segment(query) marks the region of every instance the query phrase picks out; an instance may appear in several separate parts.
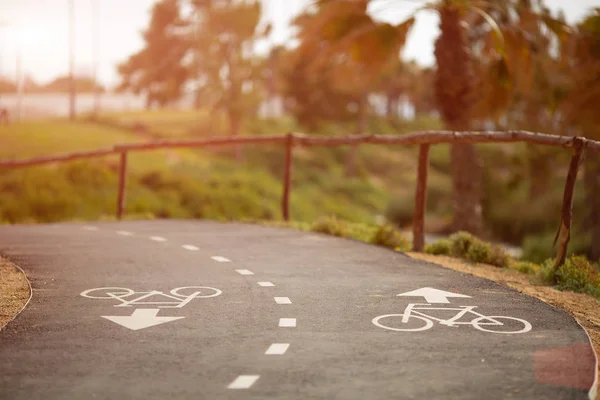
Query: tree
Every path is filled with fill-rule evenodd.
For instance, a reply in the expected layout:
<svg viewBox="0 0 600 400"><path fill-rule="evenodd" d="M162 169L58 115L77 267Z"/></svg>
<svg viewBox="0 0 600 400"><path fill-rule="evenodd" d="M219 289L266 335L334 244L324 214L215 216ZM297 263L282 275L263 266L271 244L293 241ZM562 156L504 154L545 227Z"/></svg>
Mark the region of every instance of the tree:
<svg viewBox="0 0 600 400"><path fill-rule="evenodd" d="M193 2L194 12L190 22L194 29L192 49L195 61L192 68L196 78L196 96L206 99L206 103L214 109L224 111L227 116L232 136L239 135L243 120L248 114L256 112L260 99L260 60L252 54L254 41L268 34L269 30L268 26L263 30L259 30L261 7L258 1L197 0ZM242 156L238 146L236 152L238 160Z"/></svg>
<svg viewBox="0 0 600 400"><path fill-rule="evenodd" d="M484 72L495 74L490 79L500 80L506 77L507 67L506 47L514 43L504 42L499 24L507 25L511 23L510 19L496 21L488 12L493 9L503 10L502 15L507 16L520 6L529 6L530 0L504 0L493 2L470 0L438 0L427 4L420 8L436 11L440 17L440 34L435 45L436 67L434 73L434 84L437 107L447 128L451 130L461 130L472 129L474 120L479 117L475 106L480 99L475 96L474 87L479 84L480 73L484 71L477 59L481 52L478 47L486 49L486 66L496 68L486 68ZM481 161L474 146L469 144L457 144L451 146L451 157L454 200L454 229L469 231L476 234L481 233L483 227L482 206ZM495 104L489 103L498 115L510 102L507 97ZM472 38L474 27L487 27L476 41ZM342 39L343 41L362 29L358 27L349 31ZM343 4L346 9L349 1L338 0L337 4ZM339 17L334 15L329 18L333 20ZM519 51L524 52L526 48L520 47ZM554 24L553 20L547 18L548 22ZM343 21L343 11L339 18Z"/></svg>
<svg viewBox="0 0 600 400"><path fill-rule="evenodd" d="M571 67L578 69L561 109L564 116L566 125L575 128L576 133L596 140L600 140L598 129L600 125L600 114L597 109L600 102L600 8L594 8L578 26L577 33L573 36L571 49L572 53L570 63ZM600 259L600 158L597 153L588 152L585 159L584 180L586 195L586 206L589 213L586 219L586 227L591 237L590 257L594 260Z"/></svg>
<svg viewBox="0 0 600 400"><path fill-rule="evenodd" d="M365 133L369 109L369 95L378 88L383 71L398 63L399 51L403 45L413 20L408 21L395 27L390 24L376 22L367 13L368 0L361 0L343 3L331 0L321 0L316 3L316 10L305 14L295 22L300 28L299 38L301 42L298 52L308 54L308 73L323 72L329 75L325 78L332 91L355 100L351 104L355 106L356 123L356 133L361 134ZM354 174L357 150L357 146L352 146L348 157L346 172L350 176ZM329 98L321 98L322 102L329 102Z"/></svg>
<svg viewBox="0 0 600 400"><path fill-rule="evenodd" d="M180 14L179 4L177 0L162 0L153 6L149 28L142 34L145 44L143 49L129 57L127 61L117 67L122 80L119 90L131 90L137 94L146 94L146 107L151 108L156 102L161 108L180 98L186 81L189 75L189 70L183 65L183 59L189 48L189 43L179 32L185 26Z"/></svg>

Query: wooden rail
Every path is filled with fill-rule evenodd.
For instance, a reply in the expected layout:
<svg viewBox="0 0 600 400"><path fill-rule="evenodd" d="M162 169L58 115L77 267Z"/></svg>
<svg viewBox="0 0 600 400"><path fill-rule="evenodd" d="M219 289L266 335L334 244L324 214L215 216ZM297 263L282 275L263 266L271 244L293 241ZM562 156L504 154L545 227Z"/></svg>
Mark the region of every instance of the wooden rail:
<svg viewBox="0 0 600 400"><path fill-rule="evenodd" d="M116 216L120 219L124 216L126 197L127 163L127 154L131 151L143 151L168 148L184 148L247 144L283 144L285 148L285 161L283 175L282 215L285 220L289 220L290 213L289 209L291 185L293 150L294 145L307 146L333 146L367 144L402 145L420 145L419 153L418 176L415 194L415 211L413 217L413 246L415 250L422 251L424 246L424 222L427 196L426 191L430 145L446 143L499 143L520 142L574 149L564 192L560 229L556 236L559 243L555 265L555 269L564 263L570 238L573 196L576 178L584 149L600 152L600 142L580 137L570 137L523 131L486 131L464 132L442 131L419 131L403 135L376 135L372 134L341 136L313 136L300 133L289 133L285 135L268 135L237 137L219 137L190 140L162 140L143 143L119 144L110 149L74 153L23 160L0 160L0 167L11 168L24 167L115 154L120 154L119 187Z"/></svg>

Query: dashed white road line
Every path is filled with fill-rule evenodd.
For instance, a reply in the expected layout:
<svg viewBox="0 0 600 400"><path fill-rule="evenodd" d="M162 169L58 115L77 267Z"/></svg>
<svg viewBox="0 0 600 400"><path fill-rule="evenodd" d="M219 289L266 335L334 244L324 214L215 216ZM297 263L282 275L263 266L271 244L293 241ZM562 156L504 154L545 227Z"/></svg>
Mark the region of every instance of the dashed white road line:
<svg viewBox="0 0 600 400"><path fill-rule="evenodd" d="M253 275L255 274L251 271L246 269L238 269L235 271L241 275Z"/></svg>
<svg viewBox="0 0 600 400"><path fill-rule="evenodd" d="M90 231L96 231L99 229L95 226L85 226L81 229L85 230Z"/></svg>
<svg viewBox="0 0 600 400"><path fill-rule="evenodd" d="M272 344L271 344L267 350L266 349L265 355L283 355L288 349L290 345L289 343L274 343Z"/></svg>
<svg viewBox="0 0 600 400"><path fill-rule="evenodd" d="M132 232L119 230L120 231L116 231L117 234L123 236L132 236L133 234Z"/></svg>
<svg viewBox="0 0 600 400"><path fill-rule="evenodd" d="M275 302L278 304L292 304L292 303L289 297L274 297Z"/></svg>
<svg viewBox="0 0 600 400"><path fill-rule="evenodd" d="M259 375L239 375L228 387L228 389L247 389L251 387L260 377Z"/></svg>
<svg viewBox="0 0 600 400"><path fill-rule="evenodd" d="M150 240L158 242L166 242L167 240L166 238L159 236L150 236Z"/></svg>
<svg viewBox="0 0 600 400"><path fill-rule="evenodd" d="M272 287L276 286L271 282L268 282L269 281L265 282L258 282L258 285L264 287Z"/></svg>
<svg viewBox="0 0 600 400"><path fill-rule="evenodd" d="M212 256L211 259L218 262L230 262L232 261L224 257L220 256Z"/></svg>
<svg viewBox="0 0 600 400"><path fill-rule="evenodd" d="M182 245L182 249L183 248L190 251L195 251L199 250L199 248L195 246L191 245Z"/></svg>
<svg viewBox="0 0 600 400"><path fill-rule="evenodd" d="M279 327L296 327L296 318L280 318L279 323Z"/></svg>

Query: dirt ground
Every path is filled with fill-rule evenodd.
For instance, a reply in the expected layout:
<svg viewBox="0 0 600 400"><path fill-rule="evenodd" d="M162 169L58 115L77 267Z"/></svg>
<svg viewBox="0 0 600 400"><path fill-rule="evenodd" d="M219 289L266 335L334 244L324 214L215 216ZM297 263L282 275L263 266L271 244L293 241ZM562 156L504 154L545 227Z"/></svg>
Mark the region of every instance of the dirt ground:
<svg viewBox="0 0 600 400"><path fill-rule="evenodd" d="M482 264L473 264L455 258L444 256L436 256L427 254L411 252L407 253L410 257L434 263L450 269L489 279L505 285L531 296L538 298L545 302L565 310L572 314L587 331L591 338L596 354L600 356L600 301L589 295L557 290L551 287L532 284L528 275L512 270L499 268Z"/></svg>
<svg viewBox="0 0 600 400"><path fill-rule="evenodd" d="M30 288L27 280L24 274L17 268L6 260L0 258L0 330L19 313L30 297Z"/></svg>

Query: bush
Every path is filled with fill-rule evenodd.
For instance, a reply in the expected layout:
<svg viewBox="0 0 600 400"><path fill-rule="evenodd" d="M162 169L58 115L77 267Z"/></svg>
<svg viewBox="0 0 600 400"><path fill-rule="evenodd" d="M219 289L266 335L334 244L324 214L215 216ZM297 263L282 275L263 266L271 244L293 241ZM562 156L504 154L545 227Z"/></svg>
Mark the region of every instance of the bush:
<svg viewBox="0 0 600 400"><path fill-rule="evenodd" d="M521 273L530 274L536 273L538 271L539 267L538 265L527 261L521 261L516 264L513 268Z"/></svg>
<svg viewBox="0 0 600 400"><path fill-rule="evenodd" d="M568 290L576 292L584 292L589 285L592 289L598 282L598 272L595 266L593 266L584 256L572 256L558 269L556 276L558 285L557 285L560 290Z"/></svg>
<svg viewBox="0 0 600 400"><path fill-rule="evenodd" d="M426 254L439 255L450 255L451 245L451 241L447 239L441 239L429 245L426 245L424 250Z"/></svg>
<svg viewBox="0 0 600 400"><path fill-rule="evenodd" d="M474 240L476 241L471 242L465 257L469 261L487 264L489 264L492 257L492 252L491 245L487 243L478 240Z"/></svg>
<svg viewBox="0 0 600 400"><path fill-rule="evenodd" d="M487 243L467 232L457 232L449 237L449 254L455 257L464 258L470 261L475 262L493 265L498 267L505 268L508 266L510 258L501 247Z"/></svg>
<svg viewBox="0 0 600 400"><path fill-rule="evenodd" d="M376 231L370 241L371 243L382 246L390 248L404 251L408 251L411 247L410 242L398 231L392 226L388 224L380 226Z"/></svg>
<svg viewBox="0 0 600 400"><path fill-rule="evenodd" d="M548 284L553 284L553 270L554 260L549 258L542 263L536 274L536 276L541 283Z"/></svg>
<svg viewBox="0 0 600 400"><path fill-rule="evenodd" d="M347 230L344 222L339 220L335 217L331 216L332 217L322 217L317 220L312 226L311 230L314 232L327 234L340 237L347 237Z"/></svg>
<svg viewBox="0 0 600 400"><path fill-rule="evenodd" d="M449 238L450 242L450 255L457 257L465 258L473 242L478 239L470 233L461 231L451 235Z"/></svg>
<svg viewBox="0 0 600 400"><path fill-rule="evenodd" d="M503 268L507 268L510 263L510 256L506 253L502 247L496 245L492 245L492 250L491 257L488 264Z"/></svg>

